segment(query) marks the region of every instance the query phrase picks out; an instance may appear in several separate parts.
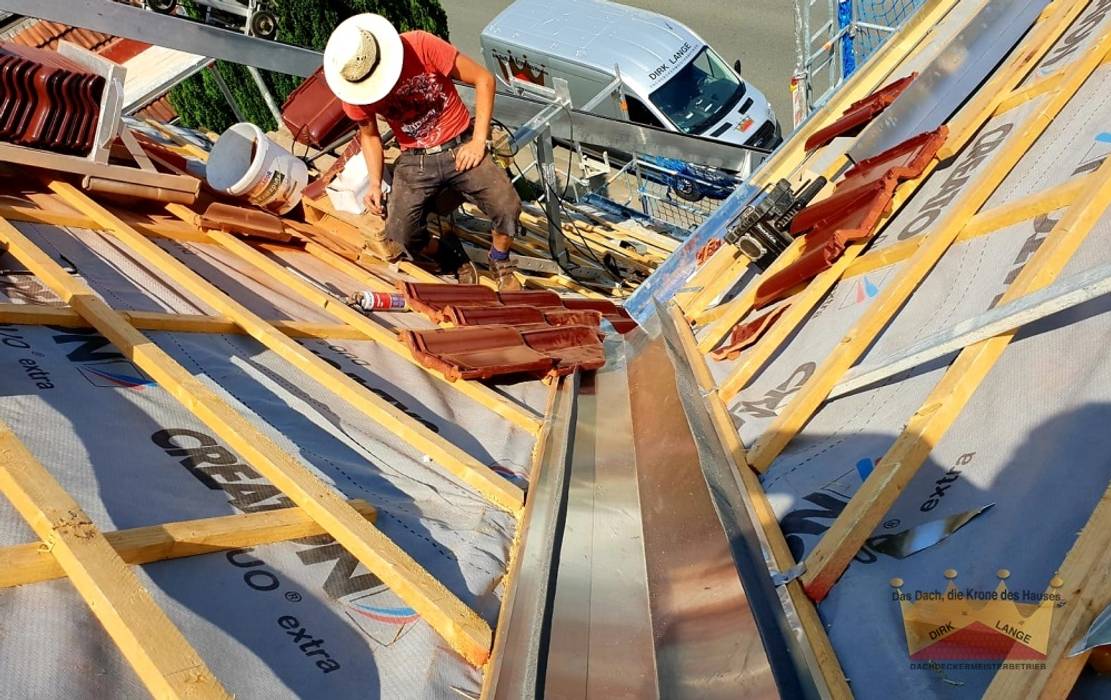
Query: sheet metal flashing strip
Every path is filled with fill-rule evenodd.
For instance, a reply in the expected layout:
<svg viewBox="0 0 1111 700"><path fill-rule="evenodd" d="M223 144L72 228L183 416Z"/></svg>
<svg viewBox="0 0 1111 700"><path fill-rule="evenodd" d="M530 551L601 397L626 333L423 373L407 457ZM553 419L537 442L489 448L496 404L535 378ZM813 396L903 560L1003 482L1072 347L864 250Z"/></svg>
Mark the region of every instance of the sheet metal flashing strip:
<svg viewBox="0 0 1111 700"><path fill-rule="evenodd" d="M512 700L537 697L544 671L551 598L554 594L554 583L561 543L572 446L574 441L580 375L576 373L561 381L550 422L552 426L529 491L525 514L520 522L519 543L514 564L517 574L506 578L507 586L504 596L513 599L499 620L492 664L482 697Z"/></svg>
<svg viewBox="0 0 1111 700"><path fill-rule="evenodd" d="M761 541L760 528L747 503L743 486L731 466L704 402L700 400L697 382L684 354L671 316L657 302L656 311L662 336L674 367L678 392L691 430L698 446L702 472L719 518L731 545L735 564L763 642L776 683L783 697L800 698L820 697L827 694L820 676L808 662L799 638L804 634L793 609L788 610L789 596L781 596L767 566L766 547Z"/></svg>
<svg viewBox="0 0 1111 700"><path fill-rule="evenodd" d="M995 505L992 503L975 509L951 515L945 518L929 521L897 533L883 535L870 539L869 544L873 549L898 559L903 559L941 542Z"/></svg>
<svg viewBox="0 0 1111 700"><path fill-rule="evenodd" d="M1061 280L1043 289L1000 306L927 337L905 349L869 364L853 368L830 394L829 401L847 395L865 387L889 380L898 375L968 346L1087 302L1111 292L1111 265L1103 265L1090 270Z"/></svg>
<svg viewBox="0 0 1111 700"><path fill-rule="evenodd" d="M634 441L628 377L625 364L627 344L617 335L606 341L607 365L593 375L584 377L578 397L577 425L569 479L566 517L553 607L545 689L547 698L598 698L631 697L647 699L661 696L657 678L656 645L649 596L642 517L636 460L630 459Z"/></svg>
<svg viewBox="0 0 1111 700"><path fill-rule="evenodd" d="M997 66L1033 25L1050 0L989 0L972 21L955 37L946 50L937 57L880 117L864 129L847 153L854 162L865 160L919 133L932 130L946 122Z"/></svg>

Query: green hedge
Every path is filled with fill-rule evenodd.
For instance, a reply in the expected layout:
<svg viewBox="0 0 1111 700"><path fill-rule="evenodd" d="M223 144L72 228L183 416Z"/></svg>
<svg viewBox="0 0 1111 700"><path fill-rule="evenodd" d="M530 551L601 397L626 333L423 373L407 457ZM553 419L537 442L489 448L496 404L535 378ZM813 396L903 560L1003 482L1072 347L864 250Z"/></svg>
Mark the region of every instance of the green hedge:
<svg viewBox="0 0 1111 700"><path fill-rule="evenodd" d="M447 17L438 0L277 0L272 4L279 21L278 41L322 51L333 28L346 17L363 12L374 12L389 18L400 31L422 29L448 38ZM185 125L219 133L238 121L212 76L205 70L176 86L169 94L169 99ZM244 118L267 130L276 129L277 125L245 67L218 60L215 65L234 96L238 108ZM263 71L262 75L279 105L301 82L302 78Z"/></svg>

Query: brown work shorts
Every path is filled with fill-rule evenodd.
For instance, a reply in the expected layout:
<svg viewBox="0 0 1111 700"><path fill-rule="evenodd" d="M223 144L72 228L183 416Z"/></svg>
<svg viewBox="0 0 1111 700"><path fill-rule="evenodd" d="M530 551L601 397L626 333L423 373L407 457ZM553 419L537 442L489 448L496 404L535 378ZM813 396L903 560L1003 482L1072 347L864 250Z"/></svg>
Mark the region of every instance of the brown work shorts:
<svg viewBox="0 0 1111 700"><path fill-rule="evenodd" d="M412 250L413 245L425 241L425 223L428 213L434 209L437 197L445 190L453 190L466 200L477 206L491 221L493 231L512 236L518 235L521 201L505 172L495 164L487 154L475 168L459 173L455 167L454 148L442 152L430 155L403 153L397 159L393 173L392 190L388 198L386 232L389 237Z"/></svg>

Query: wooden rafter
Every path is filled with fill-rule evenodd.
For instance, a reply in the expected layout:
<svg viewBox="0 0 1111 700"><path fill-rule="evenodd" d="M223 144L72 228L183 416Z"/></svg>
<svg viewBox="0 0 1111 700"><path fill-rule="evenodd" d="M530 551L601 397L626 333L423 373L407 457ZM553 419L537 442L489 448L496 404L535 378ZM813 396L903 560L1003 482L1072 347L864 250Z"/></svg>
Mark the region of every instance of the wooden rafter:
<svg viewBox="0 0 1111 700"><path fill-rule="evenodd" d="M257 546L324 534L324 530L298 507L289 507L260 512L239 514L168 523L119 531L104 532L103 536L123 562L132 566L232 549ZM29 584L64 577L66 572L40 543L29 543L0 548L0 588ZM350 505L372 522L376 519L376 510L367 501L350 500Z"/></svg>
<svg viewBox="0 0 1111 700"><path fill-rule="evenodd" d="M962 410L1016 333L1015 329L966 347L958 356L866 480L806 559L807 570L802 579L807 592L817 600L822 600L906 486ZM1007 289L998 303L1004 304L1043 288L1054 281L1087 236L1095 222L1111 204L1111 162L1109 158L1088 180L1089 186L1056 224Z"/></svg>
<svg viewBox="0 0 1111 700"><path fill-rule="evenodd" d="M127 357L225 441L227 445L294 502L414 610L471 664L480 665L488 658L492 634L488 625L429 573L361 515L336 492L209 388L111 309L84 283L75 279L9 222L0 219L0 241L15 256Z"/></svg>
<svg viewBox="0 0 1111 700"><path fill-rule="evenodd" d="M136 577L76 502L19 440L5 423L0 422L0 489L43 543L45 550L69 579L152 695L162 698L231 698L197 652L152 599Z"/></svg>
<svg viewBox="0 0 1111 700"><path fill-rule="evenodd" d="M15 222L36 223L57 226L97 230L99 226L87 215L70 210L49 209L35 203L8 204L0 203L0 218ZM179 222L173 222L169 225L127 212L119 212L118 217L145 235L184 242L205 242L204 235Z"/></svg>
<svg viewBox="0 0 1111 700"><path fill-rule="evenodd" d="M123 310L116 311L138 329L147 330L179 332L243 334L242 328L228 318L202 315ZM89 323L73 310L66 307L26 304L0 303L0 323L20 325L48 325L77 328L90 327ZM325 324L278 319L267 321L281 332L294 338L327 340L332 339L357 340L366 339L363 333L345 324Z"/></svg>
<svg viewBox="0 0 1111 700"><path fill-rule="evenodd" d="M1031 671L999 670L983 697L987 700L1001 700L1019 697L1053 700L1068 697L1091 652L1067 656L1072 647L1087 631L1096 617L1111 604L1111 525L1111 488L1109 486L1057 572L1063 583L1060 592L1065 605L1055 611L1050 628L1045 668Z"/></svg>

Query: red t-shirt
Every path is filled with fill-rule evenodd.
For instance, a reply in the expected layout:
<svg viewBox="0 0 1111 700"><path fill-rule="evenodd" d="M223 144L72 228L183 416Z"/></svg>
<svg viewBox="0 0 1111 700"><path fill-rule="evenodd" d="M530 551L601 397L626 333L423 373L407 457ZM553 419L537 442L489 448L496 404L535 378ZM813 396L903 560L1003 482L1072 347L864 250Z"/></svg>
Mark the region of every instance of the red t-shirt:
<svg viewBox="0 0 1111 700"><path fill-rule="evenodd" d="M397 84L385 98L369 105L354 105L343 103L344 112L356 122L372 120L378 115L382 116L393 131L402 149L435 147L454 138L469 128L471 117L449 76L453 68L459 51L453 45L423 30L401 33L404 56L402 70Z"/></svg>

